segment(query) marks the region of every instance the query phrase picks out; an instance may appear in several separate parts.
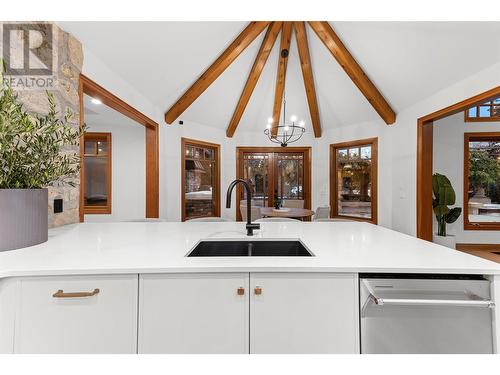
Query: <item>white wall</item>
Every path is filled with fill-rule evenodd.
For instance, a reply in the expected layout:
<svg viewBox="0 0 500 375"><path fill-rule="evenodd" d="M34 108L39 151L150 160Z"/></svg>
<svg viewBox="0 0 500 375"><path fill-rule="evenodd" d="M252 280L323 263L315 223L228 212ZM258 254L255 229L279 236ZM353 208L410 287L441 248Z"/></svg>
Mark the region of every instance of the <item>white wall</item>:
<svg viewBox="0 0 500 375"><path fill-rule="evenodd" d="M497 63L397 113L397 122L390 126L383 124L380 120L344 126L325 131L323 137L319 140L312 138L311 133L299 144L313 147L313 207L322 204L328 204L328 144L350 140L378 136L379 140L379 220L380 224L411 235L416 235L416 149L417 119L430 113L500 85L500 63ZM183 126L178 125L166 126L163 120L163 111L156 107L123 79L117 75L88 50L84 49L85 58L83 72L98 83L144 113L157 121L160 125L160 216L169 220L180 220L180 140L182 136L221 144L222 162L222 193L235 175L235 147L267 144L261 132L243 134L237 131L234 139L226 138L223 130L185 121ZM234 214L234 209L228 211L223 208L222 215L229 218ZM327 126L327 119L323 119L323 123Z"/></svg>
<svg viewBox="0 0 500 375"><path fill-rule="evenodd" d="M392 228L401 232L416 235L416 151L417 119L431 113L500 85L500 62L473 75L437 93L407 109L397 114L397 122L389 128L387 144L391 144L392 172Z"/></svg>
<svg viewBox="0 0 500 375"><path fill-rule="evenodd" d="M85 214L85 221L91 222L116 221L123 221L137 219L143 219L145 215L145 128L122 114L110 108L98 108L107 112L94 115L86 115L85 120L89 132L110 132L112 136L111 158L112 164L112 210L111 214ZM96 106L90 108L97 110ZM90 107L94 105L86 104Z"/></svg>
<svg viewBox="0 0 500 375"><path fill-rule="evenodd" d="M455 206L464 208L463 195L463 188L464 132L496 132L500 131L500 122L465 122L463 112L454 115L445 118L434 123L433 132L434 139L433 148L433 171L447 176L454 187L457 197ZM456 222L448 225L448 234L456 235L457 243L500 243L500 232L496 231L485 231L469 230L465 231L463 228L463 213ZM434 227L437 228L437 223L434 218Z"/></svg>

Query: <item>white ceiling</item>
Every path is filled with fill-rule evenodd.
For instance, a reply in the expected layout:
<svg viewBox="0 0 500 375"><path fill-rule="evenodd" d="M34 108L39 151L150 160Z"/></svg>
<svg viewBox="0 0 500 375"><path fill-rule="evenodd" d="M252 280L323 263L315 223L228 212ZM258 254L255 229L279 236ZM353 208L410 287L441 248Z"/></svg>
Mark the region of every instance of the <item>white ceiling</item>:
<svg viewBox="0 0 500 375"><path fill-rule="evenodd" d="M366 73L397 112L458 81L500 61L500 22L331 22L332 26ZM160 109L166 111L242 30L247 23L240 22L59 22L60 26L71 33L108 66L137 89ZM380 118L309 27L307 27L313 68L322 123L324 129ZM263 37L263 32L239 57L192 105L180 118L225 129L229 121ZM239 129L261 131L272 111L279 44L279 36L277 41L240 123ZM296 44L294 38L290 50L286 84L287 115L296 114L310 125L310 121Z"/></svg>
<svg viewBox="0 0 500 375"><path fill-rule="evenodd" d="M106 131L110 131L122 129L124 127L143 127L140 124L104 104L100 104L98 105L91 102L91 97L85 94L84 97L84 121L90 131L106 129Z"/></svg>

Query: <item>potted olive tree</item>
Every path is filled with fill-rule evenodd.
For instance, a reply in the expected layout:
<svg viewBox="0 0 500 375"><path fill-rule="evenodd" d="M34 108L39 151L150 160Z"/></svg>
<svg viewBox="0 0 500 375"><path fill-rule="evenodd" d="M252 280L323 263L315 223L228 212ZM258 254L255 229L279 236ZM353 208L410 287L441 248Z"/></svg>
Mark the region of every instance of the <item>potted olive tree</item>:
<svg viewBox="0 0 500 375"><path fill-rule="evenodd" d="M454 205L456 200L456 194L449 180L446 176L436 173L432 176L433 202L433 209L438 225L438 231L433 237L433 242L455 249L456 243L455 235L447 235L446 229L446 225L455 222L461 214L462 209L459 207L449 208L448 205Z"/></svg>
<svg viewBox="0 0 500 375"><path fill-rule="evenodd" d="M48 110L47 114L32 114L25 112L14 91L5 84L0 70L0 251L10 250L46 242L48 235L48 186L67 183L71 185L79 169L79 155L69 148L78 144L83 130L70 124L71 113L69 111L62 120L58 117L55 100L52 94L47 91ZM0 62L0 68L4 65Z"/></svg>

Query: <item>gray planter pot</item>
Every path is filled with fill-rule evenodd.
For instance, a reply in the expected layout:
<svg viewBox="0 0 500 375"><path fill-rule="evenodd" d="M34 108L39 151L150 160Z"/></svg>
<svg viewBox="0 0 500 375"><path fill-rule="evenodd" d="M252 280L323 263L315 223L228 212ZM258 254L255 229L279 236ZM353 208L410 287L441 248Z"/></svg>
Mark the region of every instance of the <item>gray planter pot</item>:
<svg viewBox="0 0 500 375"><path fill-rule="evenodd" d="M48 189L0 189L0 251L12 250L39 244L48 240Z"/></svg>

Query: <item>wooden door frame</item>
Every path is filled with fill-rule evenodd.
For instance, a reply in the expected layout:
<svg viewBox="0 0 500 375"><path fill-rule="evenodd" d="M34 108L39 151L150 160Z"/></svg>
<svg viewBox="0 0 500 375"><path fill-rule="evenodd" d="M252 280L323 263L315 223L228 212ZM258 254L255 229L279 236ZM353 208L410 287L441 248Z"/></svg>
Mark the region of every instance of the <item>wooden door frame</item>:
<svg viewBox="0 0 500 375"><path fill-rule="evenodd" d="M202 147L207 147L215 149L216 153L216 169L215 176L216 185L215 189L214 212L214 217L220 217L220 211L221 213L220 205L221 203L220 198L221 194L220 192L221 188L220 167L220 152L221 146L218 144L182 137L181 140L181 215L182 221L186 221L185 208L185 159L185 149L186 145L190 145Z"/></svg>
<svg viewBox="0 0 500 375"><path fill-rule="evenodd" d="M146 218L159 218L159 124L136 109L89 78L80 73L79 82L80 127L84 126L84 96L85 94L100 100L102 103L142 125L145 129L145 141L146 145L145 150L146 191L145 196L146 205L145 214ZM84 222L84 198L83 183L84 179L83 156L84 149L83 136L80 140L80 185L79 216L80 222Z"/></svg>
<svg viewBox="0 0 500 375"><path fill-rule="evenodd" d="M470 107L492 99L500 95L500 85L489 90L434 112L417 119L417 178L416 189L417 193L416 200L417 237L425 240L432 241L433 233L432 189L433 159L433 122L463 111Z"/></svg>
<svg viewBox="0 0 500 375"><path fill-rule="evenodd" d="M343 218L356 221L362 221L369 222L374 224L378 224L378 137L364 139L344 142L329 145L330 153L330 174L329 178L330 192L330 214L332 218ZM336 156L336 150L340 148L344 148L364 146L365 145L370 145L372 149L371 152L371 183L372 187L371 198L371 217L370 219L338 214L338 207L336 203L337 198L336 165L337 161Z"/></svg>
<svg viewBox="0 0 500 375"><path fill-rule="evenodd" d="M304 208L311 209L312 199L312 147L308 146L286 147L258 147L243 146L239 147L236 147L236 178L243 178L241 167L243 160L242 155L247 152L262 153L304 153ZM238 222L242 220L238 202L242 193L242 188L239 183L236 188L236 216ZM274 158L270 159L271 168L274 169ZM267 204L271 204L273 199L271 196Z"/></svg>

